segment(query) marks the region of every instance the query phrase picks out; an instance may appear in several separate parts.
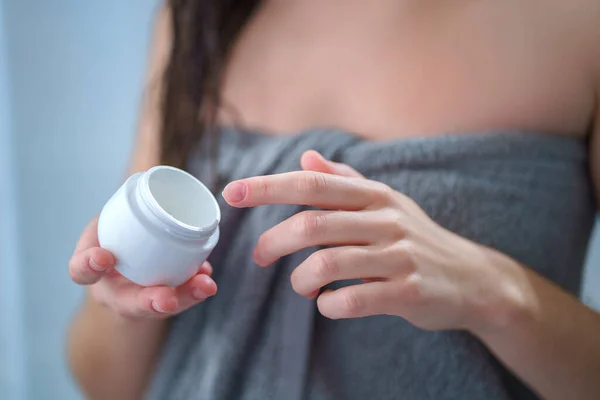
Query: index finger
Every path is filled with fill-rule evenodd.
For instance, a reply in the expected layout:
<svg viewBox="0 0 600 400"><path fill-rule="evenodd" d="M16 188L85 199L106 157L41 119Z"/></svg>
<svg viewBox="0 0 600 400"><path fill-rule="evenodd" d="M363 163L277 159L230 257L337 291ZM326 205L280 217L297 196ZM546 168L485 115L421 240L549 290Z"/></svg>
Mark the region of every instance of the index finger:
<svg viewBox="0 0 600 400"><path fill-rule="evenodd" d="M293 204L311 206L327 209L335 209L352 211L364 209L377 202L387 195L386 186L380 183L364 179L345 177L311 171L298 171L287 173L249 178L229 183L223 192L224 199L233 207L251 207L269 204Z"/></svg>

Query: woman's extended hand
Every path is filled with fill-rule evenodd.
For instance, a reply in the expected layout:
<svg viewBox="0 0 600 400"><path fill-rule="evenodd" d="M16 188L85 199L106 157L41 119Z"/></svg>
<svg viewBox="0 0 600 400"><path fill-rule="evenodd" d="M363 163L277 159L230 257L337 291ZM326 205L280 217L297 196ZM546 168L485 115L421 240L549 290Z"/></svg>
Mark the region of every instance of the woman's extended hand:
<svg viewBox="0 0 600 400"><path fill-rule="evenodd" d="M477 324L484 323L492 312L496 322L503 311L500 306L509 298L514 301L523 301L524 290L519 285L522 268L510 258L459 236L438 225L411 199L381 183L366 179L349 166L328 161L315 152L306 152L301 161L304 171L251 178L233 182L226 187L223 194L227 202L234 207L253 207L268 204L301 204L324 209L298 213L264 233L260 238L254 252L255 262L264 267L286 255L311 246L335 246L317 251L294 270L291 279L294 290L305 297L315 298L324 286L334 281L362 279L363 283L321 293L317 301L320 312L329 318L350 318L381 314L397 315L424 329L474 329Z"/></svg>
<svg viewBox="0 0 600 400"><path fill-rule="evenodd" d="M69 272L74 282L83 285L90 285L90 292L96 301L109 307L122 316L130 318L142 317L155 318L164 318L180 312L202 301L216 293L217 287L211 277L212 267L207 263L203 264L196 275L179 287L173 288L161 286L143 287L133 283L125 278L114 269L115 261L114 256L107 250L99 246L97 234L97 217L84 229L69 264Z"/></svg>

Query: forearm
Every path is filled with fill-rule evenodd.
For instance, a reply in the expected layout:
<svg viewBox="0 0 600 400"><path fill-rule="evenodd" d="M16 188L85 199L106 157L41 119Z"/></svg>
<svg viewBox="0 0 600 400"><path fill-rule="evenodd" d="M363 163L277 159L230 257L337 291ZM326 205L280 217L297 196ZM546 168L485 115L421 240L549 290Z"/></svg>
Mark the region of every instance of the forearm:
<svg viewBox="0 0 600 400"><path fill-rule="evenodd" d="M70 329L68 346L70 367L81 388L90 399L130 400L141 398L151 376L167 330L167 322L163 320L128 320L96 303L91 297L87 296L85 303L75 318Z"/></svg>
<svg viewBox="0 0 600 400"><path fill-rule="evenodd" d="M600 315L584 305L575 298L533 271L526 268L523 278L525 285L519 285L527 290L527 295L514 297L504 303L505 311L499 313L512 317L485 327L480 327L475 333L504 364L546 400L554 400L571 399L575 400L600 399Z"/></svg>

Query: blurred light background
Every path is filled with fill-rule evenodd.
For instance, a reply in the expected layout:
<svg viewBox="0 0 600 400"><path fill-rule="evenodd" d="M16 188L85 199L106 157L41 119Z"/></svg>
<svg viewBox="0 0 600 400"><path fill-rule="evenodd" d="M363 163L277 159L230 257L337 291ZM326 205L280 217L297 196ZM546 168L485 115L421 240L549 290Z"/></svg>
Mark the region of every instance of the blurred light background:
<svg viewBox="0 0 600 400"><path fill-rule="evenodd" d="M65 328L82 295L82 290L68 280L67 263L81 229L120 184L124 176L137 120L137 113L151 24L158 0L0 0L0 346L0 400L68 400L81 398L71 381L64 358Z"/></svg>
<svg viewBox="0 0 600 400"><path fill-rule="evenodd" d="M82 228L97 212L123 179L137 119L137 113L151 24L159 0L0 0L0 399L13 400L81 399L70 377L65 362L65 330L83 292L69 280L67 262ZM600 237L596 237L590 257L584 297L588 303L600 308Z"/></svg>

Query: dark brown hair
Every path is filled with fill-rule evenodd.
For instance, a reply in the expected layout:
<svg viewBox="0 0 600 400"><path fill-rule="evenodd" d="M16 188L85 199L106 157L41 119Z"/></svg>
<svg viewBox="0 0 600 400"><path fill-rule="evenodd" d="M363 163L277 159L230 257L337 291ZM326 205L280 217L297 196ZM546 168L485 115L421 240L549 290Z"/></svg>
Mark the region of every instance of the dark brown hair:
<svg viewBox="0 0 600 400"><path fill-rule="evenodd" d="M221 102L219 94L223 68L230 50L243 27L259 4L259 0L167 0L167 5L170 9L173 42L170 56L163 78L163 88L161 128L161 163L181 167L190 150L213 131L216 112Z"/></svg>

